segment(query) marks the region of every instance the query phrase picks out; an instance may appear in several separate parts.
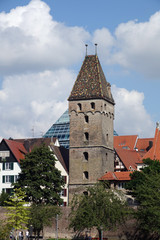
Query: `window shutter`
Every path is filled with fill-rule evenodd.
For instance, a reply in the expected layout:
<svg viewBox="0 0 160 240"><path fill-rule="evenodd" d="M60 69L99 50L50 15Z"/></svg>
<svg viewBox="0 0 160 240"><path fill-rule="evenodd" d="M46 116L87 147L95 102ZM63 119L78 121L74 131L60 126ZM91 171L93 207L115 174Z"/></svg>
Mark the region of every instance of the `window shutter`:
<svg viewBox="0 0 160 240"><path fill-rule="evenodd" d="M12 184L13 182L14 184L14 176L12 175L10 179Z"/></svg>
<svg viewBox="0 0 160 240"><path fill-rule="evenodd" d="M66 189L64 189L64 195L62 196L66 197L67 193Z"/></svg>
<svg viewBox="0 0 160 240"><path fill-rule="evenodd" d="M66 185L67 182L67 176L62 176L63 180Z"/></svg>
<svg viewBox="0 0 160 240"><path fill-rule="evenodd" d="M13 170L14 165L13 164L15 163L11 162L11 170Z"/></svg>
<svg viewBox="0 0 160 240"><path fill-rule="evenodd" d="M5 163L3 161L3 170L5 170Z"/></svg>
<svg viewBox="0 0 160 240"><path fill-rule="evenodd" d="M67 182L67 176L64 176L64 181L66 185Z"/></svg>
<svg viewBox="0 0 160 240"><path fill-rule="evenodd" d="M3 178L2 182L5 183L5 176L3 176Z"/></svg>

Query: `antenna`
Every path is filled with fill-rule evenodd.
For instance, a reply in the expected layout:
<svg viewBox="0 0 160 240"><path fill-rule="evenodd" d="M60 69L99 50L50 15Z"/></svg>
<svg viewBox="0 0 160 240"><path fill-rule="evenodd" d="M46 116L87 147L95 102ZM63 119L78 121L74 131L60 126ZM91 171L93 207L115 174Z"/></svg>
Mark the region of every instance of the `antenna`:
<svg viewBox="0 0 160 240"><path fill-rule="evenodd" d="M99 44L95 43L95 55L97 55L97 45Z"/></svg>
<svg viewBox="0 0 160 240"><path fill-rule="evenodd" d="M87 55L87 50L88 44L85 44L86 48L86 57Z"/></svg>

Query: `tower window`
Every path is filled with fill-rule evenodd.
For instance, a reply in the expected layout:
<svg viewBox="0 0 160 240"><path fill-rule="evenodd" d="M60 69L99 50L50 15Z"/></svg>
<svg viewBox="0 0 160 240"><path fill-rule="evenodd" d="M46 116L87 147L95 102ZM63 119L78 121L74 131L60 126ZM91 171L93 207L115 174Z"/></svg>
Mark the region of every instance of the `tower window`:
<svg viewBox="0 0 160 240"><path fill-rule="evenodd" d="M106 153L106 162L108 159L108 153Z"/></svg>
<svg viewBox="0 0 160 240"><path fill-rule="evenodd" d="M95 109L95 103L93 102L91 102L91 108L94 109Z"/></svg>
<svg viewBox="0 0 160 240"><path fill-rule="evenodd" d="M107 132L106 136L106 140L108 146L109 137Z"/></svg>
<svg viewBox="0 0 160 240"><path fill-rule="evenodd" d="M82 193L86 196L88 196L88 192L86 191L85 191Z"/></svg>
<svg viewBox="0 0 160 240"><path fill-rule="evenodd" d="M83 110L82 109L82 104L80 103L77 104L78 110L79 111Z"/></svg>
<svg viewBox="0 0 160 240"><path fill-rule="evenodd" d="M85 122L88 123L89 122L89 118L86 114L85 116Z"/></svg>
<svg viewBox="0 0 160 240"><path fill-rule="evenodd" d="M84 157L85 158L83 159L88 161L88 152L83 152Z"/></svg>
<svg viewBox="0 0 160 240"><path fill-rule="evenodd" d="M84 134L84 140L87 141L89 140L89 134L90 133L86 132Z"/></svg>
<svg viewBox="0 0 160 240"><path fill-rule="evenodd" d="M104 109L106 112L106 104L104 104Z"/></svg>
<svg viewBox="0 0 160 240"><path fill-rule="evenodd" d="M84 171L83 174L83 178L84 180L89 178L89 175L87 171Z"/></svg>

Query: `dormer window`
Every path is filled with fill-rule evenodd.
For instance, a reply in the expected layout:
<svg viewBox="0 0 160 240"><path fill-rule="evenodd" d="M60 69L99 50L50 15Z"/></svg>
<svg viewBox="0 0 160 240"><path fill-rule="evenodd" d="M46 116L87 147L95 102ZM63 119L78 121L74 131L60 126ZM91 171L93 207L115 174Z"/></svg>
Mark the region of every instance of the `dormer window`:
<svg viewBox="0 0 160 240"><path fill-rule="evenodd" d="M78 111L81 111L82 109L82 104L80 103L77 104Z"/></svg>
<svg viewBox="0 0 160 240"><path fill-rule="evenodd" d="M94 110L95 110L95 103L93 102L91 102L91 109Z"/></svg>

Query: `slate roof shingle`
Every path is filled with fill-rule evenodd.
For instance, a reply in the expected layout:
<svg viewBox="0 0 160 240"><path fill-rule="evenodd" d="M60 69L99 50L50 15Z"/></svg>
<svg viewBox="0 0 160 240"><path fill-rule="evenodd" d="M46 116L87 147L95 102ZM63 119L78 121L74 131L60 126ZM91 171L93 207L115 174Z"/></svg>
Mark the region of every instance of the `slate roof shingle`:
<svg viewBox="0 0 160 240"><path fill-rule="evenodd" d="M114 104L114 100L111 93L110 86L111 88L110 83L107 82L101 66L98 58L97 55L87 55L84 60L82 66L75 82L72 90L70 95L68 99L70 101L76 100L91 99L104 99Z"/></svg>

